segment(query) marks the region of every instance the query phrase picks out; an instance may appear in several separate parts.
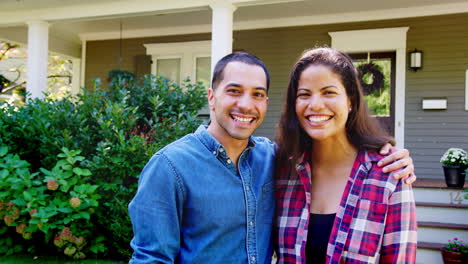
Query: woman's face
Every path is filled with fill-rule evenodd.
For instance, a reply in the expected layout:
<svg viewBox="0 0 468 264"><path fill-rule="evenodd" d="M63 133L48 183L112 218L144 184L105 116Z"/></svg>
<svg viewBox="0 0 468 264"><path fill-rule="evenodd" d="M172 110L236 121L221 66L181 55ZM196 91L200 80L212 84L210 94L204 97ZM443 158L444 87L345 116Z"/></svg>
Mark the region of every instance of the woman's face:
<svg viewBox="0 0 468 264"><path fill-rule="evenodd" d="M320 141L327 140L339 140L346 139L346 134L345 125L350 111L351 103L346 93L346 89L342 84L340 77L331 71L328 67L320 65L311 65L301 73L296 96L296 114L301 126L308 135L314 140Z"/></svg>

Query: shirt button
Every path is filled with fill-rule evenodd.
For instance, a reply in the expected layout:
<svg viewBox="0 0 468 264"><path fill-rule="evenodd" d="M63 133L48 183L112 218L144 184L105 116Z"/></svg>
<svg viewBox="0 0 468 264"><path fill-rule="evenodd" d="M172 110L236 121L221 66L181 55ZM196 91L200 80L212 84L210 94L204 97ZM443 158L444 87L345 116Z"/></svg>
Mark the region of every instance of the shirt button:
<svg viewBox="0 0 468 264"><path fill-rule="evenodd" d="M250 222L250 226L253 226L253 222L251 220Z"/></svg>
<svg viewBox="0 0 468 264"><path fill-rule="evenodd" d="M247 191L251 189L250 188L247 184L246 189Z"/></svg>
<svg viewBox="0 0 468 264"><path fill-rule="evenodd" d="M224 151L223 148L219 148L219 152L223 152Z"/></svg>
<svg viewBox="0 0 468 264"><path fill-rule="evenodd" d="M251 259L254 263L256 260L255 256L252 256Z"/></svg>
<svg viewBox="0 0 468 264"><path fill-rule="evenodd" d="M216 155L216 151L213 151L213 154Z"/></svg>
<svg viewBox="0 0 468 264"><path fill-rule="evenodd" d="M231 164L231 160L229 158L227 161L228 164Z"/></svg>

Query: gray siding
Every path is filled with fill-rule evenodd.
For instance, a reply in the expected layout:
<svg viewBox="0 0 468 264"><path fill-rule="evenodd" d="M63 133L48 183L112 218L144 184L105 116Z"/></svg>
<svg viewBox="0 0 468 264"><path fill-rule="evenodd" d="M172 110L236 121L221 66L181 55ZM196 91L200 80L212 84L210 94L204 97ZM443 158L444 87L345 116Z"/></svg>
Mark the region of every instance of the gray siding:
<svg viewBox="0 0 468 264"><path fill-rule="evenodd" d="M331 41L327 32L391 27L409 27L407 43L407 51L417 48L423 51L423 69L416 72L407 70L406 79L405 147L409 149L414 160L418 177L443 179L441 166L439 162L440 157L448 147L460 147L468 150L468 111L464 111L464 95L465 71L468 67L468 13L464 14L450 15L405 19L295 27L239 31L234 32L234 50L244 50L254 53L265 62L271 73L270 101L268 113L263 125L257 130L256 134L273 138L281 110L282 101L287 84L290 68L303 50L318 45L330 45ZM117 67L118 40L88 42L87 48L87 64L86 77L105 76L110 69ZM146 54L142 43L203 40L210 39L209 33L181 36L124 40L124 66L131 71L135 71L134 56ZM423 97L442 97L448 97L448 109L443 111L421 111L421 102Z"/></svg>

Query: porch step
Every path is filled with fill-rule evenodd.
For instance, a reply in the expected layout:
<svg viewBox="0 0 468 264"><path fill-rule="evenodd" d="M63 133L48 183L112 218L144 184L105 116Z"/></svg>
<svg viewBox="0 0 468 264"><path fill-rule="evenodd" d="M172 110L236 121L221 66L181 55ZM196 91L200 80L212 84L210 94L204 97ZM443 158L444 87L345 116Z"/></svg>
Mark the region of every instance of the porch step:
<svg viewBox="0 0 468 264"><path fill-rule="evenodd" d="M416 256L416 264L444 264L440 250L434 250L420 249L418 248Z"/></svg>
<svg viewBox="0 0 468 264"><path fill-rule="evenodd" d="M461 189L451 188L446 187L444 180L419 179L413 184L413 188L416 204L416 210L418 222L418 246L416 264L443 264L442 256L440 250L447 242L456 237L468 242L468 200L463 199L464 194Z"/></svg>
<svg viewBox="0 0 468 264"><path fill-rule="evenodd" d="M445 245L441 243L425 242L418 242L418 246L416 258L416 264L443 264L443 261L440 249Z"/></svg>
<svg viewBox="0 0 468 264"><path fill-rule="evenodd" d="M419 178L412 184L413 188L433 188L452 189L458 189L460 188L447 187L447 186L444 179L443 180L443 176L442 175L440 179L424 179ZM468 178L465 182L464 186L468 187Z"/></svg>
<svg viewBox="0 0 468 264"><path fill-rule="evenodd" d="M418 242L418 249L435 250L440 250L446 244L441 243L429 242Z"/></svg>
<svg viewBox="0 0 468 264"><path fill-rule="evenodd" d="M418 227L430 227L435 228L454 229L464 230L468 231L468 225L466 224L454 224L446 223L434 222L422 221L418 221Z"/></svg>
<svg viewBox="0 0 468 264"><path fill-rule="evenodd" d="M468 225L460 224L454 224L435 222L426 222L422 221L418 223L418 241L422 241L432 243L445 243L452 239L456 237L464 241L468 241Z"/></svg>
<svg viewBox="0 0 468 264"><path fill-rule="evenodd" d="M464 199L463 200L464 194L461 189L446 188L434 187L413 187L414 195L416 202L423 202L430 203L434 202L448 204L468 204L468 200Z"/></svg>
<svg viewBox="0 0 468 264"><path fill-rule="evenodd" d="M419 221L428 222L435 222L451 224L459 224L463 225L467 223L468 215L468 204L450 204L440 203L420 202L416 202L416 211L417 217Z"/></svg>

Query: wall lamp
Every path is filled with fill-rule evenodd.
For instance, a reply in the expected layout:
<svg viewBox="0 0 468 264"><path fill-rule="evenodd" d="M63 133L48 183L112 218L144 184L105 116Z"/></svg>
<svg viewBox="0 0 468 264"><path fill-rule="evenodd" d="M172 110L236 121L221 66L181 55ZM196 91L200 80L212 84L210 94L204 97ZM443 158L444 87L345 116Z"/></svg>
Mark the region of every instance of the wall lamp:
<svg viewBox="0 0 468 264"><path fill-rule="evenodd" d="M422 51L420 51L416 49L414 49L414 50L410 52L410 69L414 71L416 71L422 68Z"/></svg>

